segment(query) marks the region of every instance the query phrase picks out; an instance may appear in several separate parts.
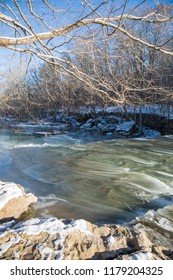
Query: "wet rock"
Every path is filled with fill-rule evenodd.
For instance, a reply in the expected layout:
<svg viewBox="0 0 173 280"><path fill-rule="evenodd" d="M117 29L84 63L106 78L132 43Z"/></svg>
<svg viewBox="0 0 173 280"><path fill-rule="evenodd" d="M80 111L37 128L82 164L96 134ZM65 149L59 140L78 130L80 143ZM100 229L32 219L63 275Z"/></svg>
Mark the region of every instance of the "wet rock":
<svg viewBox="0 0 173 280"><path fill-rule="evenodd" d="M37 199L32 193L26 194L24 190L21 186L14 183L8 183L0 182L0 219L19 218L22 214L28 210L29 205L36 202L38 200Z"/></svg>

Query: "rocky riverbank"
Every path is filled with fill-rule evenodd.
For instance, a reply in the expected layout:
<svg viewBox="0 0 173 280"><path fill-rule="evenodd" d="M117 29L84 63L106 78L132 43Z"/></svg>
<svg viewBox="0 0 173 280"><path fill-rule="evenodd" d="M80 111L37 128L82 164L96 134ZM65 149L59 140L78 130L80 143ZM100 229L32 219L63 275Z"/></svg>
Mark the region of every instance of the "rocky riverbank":
<svg viewBox="0 0 173 280"><path fill-rule="evenodd" d="M134 114L131 110L128 112L128 116L126 115L116 107L108 107L106 111L100 108L95 109L95 111L87 110L83 110L80 112L76 112L74 111L66 113L62 112L58 112L52 115L51 112L46 114L45 118L33 121L27 120L18 121L12 117L1 117L0 122L1 127L10 127L17 133L25 133L25 127L27 127L27 132L29 131L35 135L33 136L47 136L54 135L65 132L70 129L80 130L81 131L106 135L112 136L117 135L128 137L130 136L135 137L143 136L150 137L162 135L169 133L169 134L173 133L173 120L168 121L166 117L151 113L143 114L142 119L142 127L140 127L140 117L139 113Z"/></svg>
<svg viewBox="0 0 173 280"><path fill-rule="evenodd" d="M159 214L153 211L149 211L146 215L147 219L142 217L136 219L129 224L124 226L114 225L99 225L92 224L84 220L75 220L71 219L67 220L53 218L34 218L23 221L18 219L21 214L29 209L29 205L38 201L34 195L25 193L22 187L13 183L6 183L0 182L0 211L1 215L0 219L0 259L41 260L46 259L75 260L98 259L107 259L138 260L142 259L151 260L168 260L173 259L173 252L169 246L171 238L173 241L173 232L167 231L166 236L163 235L163 244L161 244L152 236L156 236L154 231L161 233L161 227L165 228L167 221L166 219L159 224ZM150 223L152 215L156 217L155 228L151 230ZM167 243L167 238L170 241Z"/></svg>
<svg viewBox="0 0 173 280"><path fill-rule="evenodd" d="M49 136L63 133L69 130L74 130L92 133L97 133L114 137L118 135L126 137L153 137L161 135L173 135L173 113L172 106L169 110L155 104L152 104L135 108L131 106L122 107L114 106L110 106L103 108L96 106L97 107L84 106L77 109L73 108L69 111L59 110L55 110L46 112L43 118L34 117L30 116L30 119L22 117L4 115L0 116L0 127L3 128L5 127L10 128L16 133L30 133L36 136Z"/></svg>

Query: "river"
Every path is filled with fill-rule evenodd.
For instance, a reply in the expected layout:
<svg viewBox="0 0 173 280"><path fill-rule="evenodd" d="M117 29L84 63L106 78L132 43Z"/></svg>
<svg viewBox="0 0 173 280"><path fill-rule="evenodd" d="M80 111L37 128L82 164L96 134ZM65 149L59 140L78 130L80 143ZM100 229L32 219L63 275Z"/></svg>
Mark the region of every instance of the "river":
<svg viewBox="0 0 173 280"><path fill-rule="evenodd" d="M137 217L143 216L149 210L154 210L173 209L173 136L164 136L151 139L139 138L124 138L116 137L112 138L81 132L68 132L64 134L47 137L35 137L29 134L18 134L6 129L0 129L0 181L12 181L20 184L24 187L26 192L31 192L38 197L38 202L31 214L36 217L41 216L54 216L58 218L82 218L95 223L116 223L120 224L128 222ZM173 220L172 210L169 210L169 219Z"/></svg>

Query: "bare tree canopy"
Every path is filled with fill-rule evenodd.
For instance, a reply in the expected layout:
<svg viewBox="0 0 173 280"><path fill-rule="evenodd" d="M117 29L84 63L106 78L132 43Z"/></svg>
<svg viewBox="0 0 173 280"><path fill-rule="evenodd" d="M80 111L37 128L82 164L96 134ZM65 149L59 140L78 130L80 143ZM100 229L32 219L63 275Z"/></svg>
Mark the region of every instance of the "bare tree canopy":
<svg viewBox="0 0 173 280"><path fill-rule="evenodd" d="M171 73L171 67L173 51L172 34L172 5L159 3L147 5L148 0L134 1L125 0L121 1L97 1L89 0L79 1L67 0L60 4L63 1L45 0L22 0L24 1L14 0L9 2L2 0L0 2L0 22L1 26L0 41L0 47L15 51L21 53L26 53L41 59L53 67L53 72L63 74L70 79L76 79L76 83L75 88L80 88L80 82L83 86L83 90L92 92L97 98L101 98L105 103L109 100L115 104L134 103L142 100L148 102L149 94L158 94L161 92L167 93L170 97L170 90L165 84L161 91L160 79L156 73L161 73L164 64L164 69L169 68L167 72Z"/></svg>
<svg viewBox="0 0 173 280"><path fill-rule="evenodd" d="M173 52L168 48L164 48L165 44L173 38L166 38L166 41L161 44L152 44L141 37L136 36L134 32L128 29L125 23L130 21L141 22L141 21L152 24L163 24L171 21L172 18L169 12L172 8L168 5L166 9L152 11L146 10L143 15L137 16L136 11L138 7L143 5L146 1L144 1L132 8L132 10L127 13L125 13L128 1L126 0L119 6L116 4L109 4L113 1L103 1L97 5L93 6L86 0L82 3L76 0L81 8L81 16L77 20L64 26L62 21L58 22L59 28L56 26L50 26L50 20L47 20L46 11L44 13L45 18L35 12L34 7L37 1L29 0L22 2L28 7L22 9L21 1L13 0L13 5L11 6L7 4L5 0L1 0L0 22L2 23L2 27L7 26L8 28L8 33L13 34L12 36L0 36L0 46L8 48L18 45L25 45L39 42L41 46L45 48L49 51L51 50L48 43L43 43L42 41L51 39L69 34L73 31L79 29L80 27L89 28L94 25L99 25L107 28L108 35L111 36L116 31L121 33L134 40L151 48L153 48L167 54L173 55ZM53 17L60 19L59 9L58 11L46 1L41 1L45 5L45 9L49 9L48 13L52 13ZM18 51L28 51L35 52L29 48L21 49L15 49ZM47 32L37 32L38 26L43 28ZM86 12L90 7L90 12ZM119 10L120 15L117 14Z"/></svg>

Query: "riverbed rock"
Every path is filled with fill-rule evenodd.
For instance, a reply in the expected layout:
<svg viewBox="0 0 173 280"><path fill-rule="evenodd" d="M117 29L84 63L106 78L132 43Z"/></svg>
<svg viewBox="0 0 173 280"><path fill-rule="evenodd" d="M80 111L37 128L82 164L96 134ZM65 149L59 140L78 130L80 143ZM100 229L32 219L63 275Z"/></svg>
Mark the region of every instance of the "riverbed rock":
<svg viewBox="0 0 173 280"><path fill-rule="evenodd" d="M29 206L37 201L37 199L32 193L26 194L24 190L21 186L14 183L9 183L1 182L0 180L0 220L3 219L15 218L16 219L20 217L23 213L27 211Z"/></svg>

